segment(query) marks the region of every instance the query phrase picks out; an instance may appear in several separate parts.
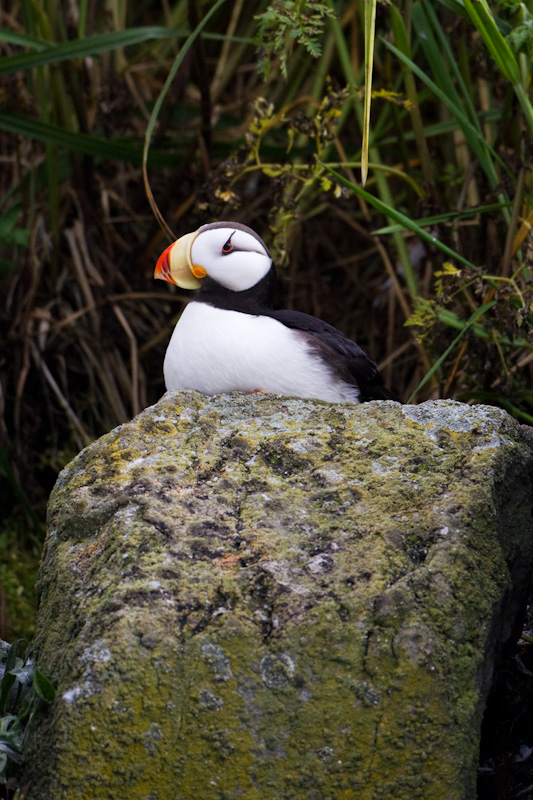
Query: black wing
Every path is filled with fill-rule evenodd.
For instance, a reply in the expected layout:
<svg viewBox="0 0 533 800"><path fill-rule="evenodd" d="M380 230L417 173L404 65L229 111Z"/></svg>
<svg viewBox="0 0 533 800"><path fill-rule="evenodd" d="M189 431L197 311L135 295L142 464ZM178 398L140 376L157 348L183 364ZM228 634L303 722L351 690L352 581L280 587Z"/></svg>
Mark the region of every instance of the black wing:
<svg viewBox="0 0 533 800"><path fill-rule="evenodd" d="M362 348L331 325L313 316L300 312L285 310L279 311L268 311L269 315L289 328L296 330L308 335L310 343L321 357L347 382L354 384L359 388L361 401L378 400L400 400L395 394L384 386L383 380L374 361L370 357Z"/></svg>

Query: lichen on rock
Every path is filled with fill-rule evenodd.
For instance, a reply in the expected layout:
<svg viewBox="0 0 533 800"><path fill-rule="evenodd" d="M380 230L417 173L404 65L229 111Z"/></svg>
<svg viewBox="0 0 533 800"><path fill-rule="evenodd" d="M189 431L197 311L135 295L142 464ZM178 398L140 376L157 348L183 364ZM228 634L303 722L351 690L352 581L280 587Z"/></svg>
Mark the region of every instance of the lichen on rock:
<svg viewBox="0 0 533 800"><path fill-rule="evenodd" d="M473 798L481 719L496 654L511 635L524 597L533 556L533 436L501 410L440 400L413 407L387 402L345 405L253 395L205 396L192 392L167 394L159 403L85 449L59 476L49 504L49 530L41 570L37 649L38 665L56 680L60 691L47 721L39 728L28 768L31 800L111 799L204 800L350 800Z"/></svg>

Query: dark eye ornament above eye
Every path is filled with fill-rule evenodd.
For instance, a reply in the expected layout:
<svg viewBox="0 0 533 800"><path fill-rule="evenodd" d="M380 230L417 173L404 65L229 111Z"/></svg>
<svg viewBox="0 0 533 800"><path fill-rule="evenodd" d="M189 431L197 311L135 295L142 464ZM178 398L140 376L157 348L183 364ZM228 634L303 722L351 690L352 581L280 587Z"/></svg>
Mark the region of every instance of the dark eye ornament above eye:
<svg viewBox="0 0 533 800"><path fill-rule="evenodd" d="M234 249L234 248L231 242L231 239L235 232L233 232L225 243L222 248L222 254L227 254L231 253Z"/></svg>

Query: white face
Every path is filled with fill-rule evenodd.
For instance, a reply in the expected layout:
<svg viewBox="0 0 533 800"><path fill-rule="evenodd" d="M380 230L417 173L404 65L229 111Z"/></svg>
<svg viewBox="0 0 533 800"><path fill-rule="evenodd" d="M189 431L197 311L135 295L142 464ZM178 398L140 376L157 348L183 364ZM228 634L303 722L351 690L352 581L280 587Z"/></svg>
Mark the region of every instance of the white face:
<svg viewBox="0 0 533 800"><path fill-rule="evenodd" d="M233 291L243 291L256 285L270 270L272 263L270 256L257 238L253 235L238 228L232 228L229 223L228 227L210 228L204 231L201 230L192 245L191 254L192 263L204 268L208 276L221 285Z"/></svg>

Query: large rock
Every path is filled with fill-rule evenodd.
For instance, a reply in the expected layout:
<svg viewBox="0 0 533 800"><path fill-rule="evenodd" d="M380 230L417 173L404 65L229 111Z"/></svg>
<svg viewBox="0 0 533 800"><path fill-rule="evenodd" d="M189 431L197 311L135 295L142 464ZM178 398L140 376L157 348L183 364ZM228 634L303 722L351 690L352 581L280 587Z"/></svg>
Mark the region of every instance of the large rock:
<svg viewBox="0 0 533 800"><path fill-rule="evenodd" d="M41 570L37 649L38 666L58 683L58 695L47 720L38 729L28 762L29 800L351 800L473 799L480 725L497 651L512 634L525 596L533 554L533 435L499 409L441 401L410 407L388 402L354 406L258 396L205 396L194 393L168 394L161 402L88 447L61 473L50 501L48 535Z"/></svg>

